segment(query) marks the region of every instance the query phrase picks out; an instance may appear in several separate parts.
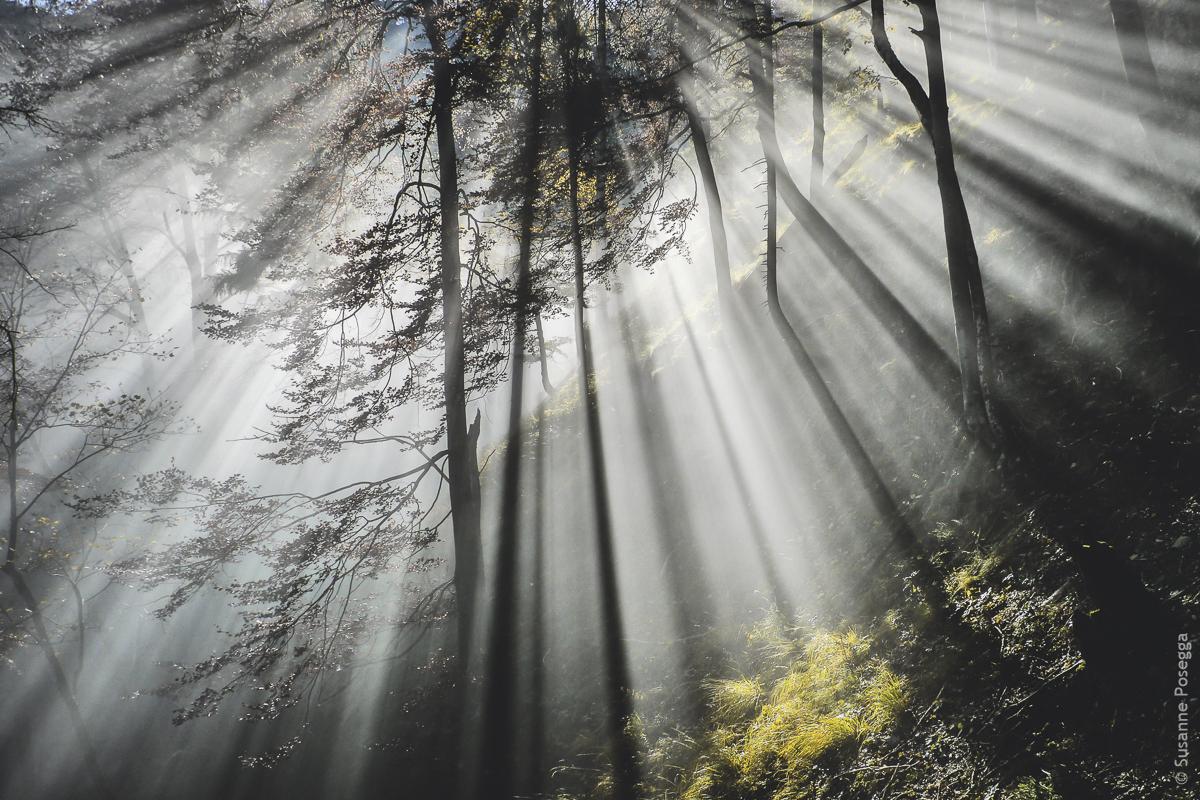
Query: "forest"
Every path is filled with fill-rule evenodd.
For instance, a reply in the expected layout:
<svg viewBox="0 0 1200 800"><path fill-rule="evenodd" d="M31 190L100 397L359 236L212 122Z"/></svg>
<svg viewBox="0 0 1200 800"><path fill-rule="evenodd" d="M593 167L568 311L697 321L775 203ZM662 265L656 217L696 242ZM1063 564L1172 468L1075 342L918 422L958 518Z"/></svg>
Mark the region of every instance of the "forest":
<svg viewBox="0 0 1200 800"><path fill-rule="evenodd" d="M1200 3L1178 0L0 0L0 797L4 800L477 800L1184 800L1197 796L1195 645L1200 616Z"/></svg>

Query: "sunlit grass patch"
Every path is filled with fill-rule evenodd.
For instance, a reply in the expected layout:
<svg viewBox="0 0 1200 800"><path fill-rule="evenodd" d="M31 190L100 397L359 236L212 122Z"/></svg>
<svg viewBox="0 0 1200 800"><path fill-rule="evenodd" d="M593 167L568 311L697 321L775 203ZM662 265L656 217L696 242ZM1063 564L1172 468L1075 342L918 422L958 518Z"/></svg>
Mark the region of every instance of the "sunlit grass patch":
<svg viewBox="0 0 1200 800"><path fill-rule="evenodd" d="M765 692L761 682L757 678L741 677L742 678L714 681L709 685L712 707L712 712L715 718L724 722L733 722L747 717L757 711L765 698Z"/></svg>
<svg viewBox="0 0 1200 800"><path fill-rule="evenodd" d="M872 638L851 627L843 631L820 630L792 637L779 623L763 623L751 630L750 645L765 657L764 674L717 681L710 686L713 719L718 723L710 735L708 748L694 768L682 797L698 800L748 796L768 797L774 800L804 796L803 787L810 771L823 759L860 744L889 730L910 702L906 682L880 658L872 655ZM773 667L783 667L782 675L772 680Z"/></svg>

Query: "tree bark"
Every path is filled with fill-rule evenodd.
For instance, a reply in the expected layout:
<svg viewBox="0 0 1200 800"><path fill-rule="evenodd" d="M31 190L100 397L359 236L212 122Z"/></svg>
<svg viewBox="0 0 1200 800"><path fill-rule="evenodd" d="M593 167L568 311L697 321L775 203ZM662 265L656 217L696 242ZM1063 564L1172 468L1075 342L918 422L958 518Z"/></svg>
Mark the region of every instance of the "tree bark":
<svg viewBox="0 0 1200 800"><path fill-rule="evenodd" d="M600 583L610 729L614 775L614 799L632 800L638 796L639 772L636 750L628 726L633 717L632 695L619 600L612 523L594 368L584 298L583 252L579 218L577 153L572 149L569 181L570 207L575 284L576 329L581 367L579 372L587 441L597 542L597 557Z"/></svg>
<svg viewBox="0 0 1200 800"><path fill-rule="evenodd" d="M636 745L628 728L633 716L632 691L619 598L611 509L589 327L586 317L583 241L580 218L579 179L582 144L578 122L569 111L567 117L568 194L574 278L577 346L580 362L579 376L586 437L596 539L598 574L600 589L610 749L613 772L613 796L615 800L635 800L639 795L640 773ZM561 36L560 47L566 94L571 97L577 89L573 56L567 45L567 36ZM561 26L566 27L574 23L569 7L559 9ZM568 99L567 108L572 109L573 103Z"/></svg>
<svg viewBox="0 0 1200 800"><path fill-rule="evenodd" d="M703 119L689 92L697 83L698 76L695 62L704 48L693 20L681 19L680 23L686 27L687 33L683 36L685 45L680 55L681 62L688 65L681 73L678 80L678 91L686 116L704 191L719 306L723 318L732 322L733 304L733 293L727 232L724 224L722 200L710 151L708 135Z"/></svg>
<svg viewBox="0 0 1200 800"><path fill-rule="evenodd" d="M779 299L777 275L777 171L783 162L774 120L774 68L773 39L769 34L773 15L771 0L764 0L754 21L757 27L757 46L754 39L746 40L752 88L758 108L756 129L765 158L766 212L766 248L765 279L768 307L773 318L783 314Z"/></svg>
<svg viewBox="0 0 1200 800"><path fill-rule="evenodd" d="M872 31L875 47L885 64L906 90L932 143L941 205L963 401L963 416L966 430L978 440L990 445L998 445L1003 438L992 395L993 374L990 327L977 251L974 244L970 220L957 174L948 115L948 103L936 0L914 0L922 17L923 28L918 34L924 46L929 76L929 91L927 95L917 79L897 58L887 34L883 0L872 0Z"/></svg>
<svg viewBox="0 0 1200 800"><path fill-rule="evenodd" d="M484 703L484 750L478 794L498 800L512 798L516 788L516 754L512 745L516 732L517 585L518 521L520 507L526 332L529 322L532 289L531 268L533 228L538 191L537 172L541 140L541 84L542 80L543 10L541 0L534 0L531 15L533 41L529 107L523 152L521 156L522 198L519 214L519 242L508 432L508 446L505 454L491 624L488 647L488 665Z"/></svg>
<svg viewBox="0 0 1200 800"><path fill-rule="evenodd" d="M534 315L534 323L537 340L540 377L543 389L547 395L554 394L555 388L550 380L549 373L547 353L543 324L540 313Z"/></svg>
<svg viewBox="0 0 1200 800"><path fill-rule="evenodd" d="M766 285L768 311L772 322L788 349L823 415L892 541L915 570L915 581L925 595L933 615L964 652L976 651L998 656L995 643L976 634L947 596L942 576L924 551L917 533L901 511L890 489L872 460L869 449L852 425L807 348L789 321L780 301L777 276L777 179L781 174L785 195L799 223L821 218L809 201L803 197L783 162L775 128L774 113L774 58L769 36L765 35L772 16L770 0L765 0L758 17L760 48L748 45L752 84L759 112L757 127L767 166Z"/></svg>
<svg viewBox="0 0 1200 800"><path fill-rule="evenodd" d="M723 318L732 322L733 306L733 291L727 234L724 222L722 201L709 148L707 134L704 124L692 102L684 95L684 105L691 137L704 190L718 299Z"/></svg>
<svg viewBox="0 0 1200 800"><path fill-rule="evenodd" d="M482 578L481 497L476 447L479 421L478 413L472 426L467 425L464 338L464 322L462 310L462 270L460 252L459 190L458 163L453 115L454 80L452 58L437 20L437 6L432 2L425 5L424 27L433 55L433 113L438 154L441 281L444 333L444 371L443 384L447 438L449 493L451 505L455 562L454 579L457 607L457 647L460 671L466 671L471 651L479 586Z"/></svg>
<svg viewBox="0 0 1200 800"><path fill-rule="evenodd" d="M600 94L599 98L602 106L606 105L609 95L608 54L608 35L607 0L596 0L596 22L597 36L595 58L599 78ZM596 175L596 206L603 215L607 200L607 164L602 164ZM608 129L603 125L598 133L599 154L603 160L607 160Z"/></svg>

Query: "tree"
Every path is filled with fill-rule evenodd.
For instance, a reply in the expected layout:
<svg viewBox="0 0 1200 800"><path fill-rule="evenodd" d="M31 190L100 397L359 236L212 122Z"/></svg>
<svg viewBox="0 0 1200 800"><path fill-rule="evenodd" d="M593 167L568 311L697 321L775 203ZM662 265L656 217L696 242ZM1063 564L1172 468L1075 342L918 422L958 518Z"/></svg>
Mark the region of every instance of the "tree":
<svg viewBox="0 0 1200 800"><path fill-rule="evenodd" d="M680 22L685 32L681 37L679 81L680 101L685 111L690 135L696 160L701 176L709 225L718 298L723 317L730 318L733 311L733 289L730 271L729 248L720 191L710 150L709 135L697 104L695 95L699 88L698 63L702 60L703 50L709 46L700 32L705 15L698 4L681 4L679 8Z"/></svg>
<svg viewBox="0 0 1200 800"><path fill-rule="evenodd" d="M497 534L498 549L487 653L488 664L483 714L483 753L478 791L500 800L512 796L516 788L515 761L510 743L515 726L518 520L523 454L524 382L527 329L534 306L532 264L533 231L538 194L538 171L542 139L543 24L544 12L541 0L535 0L529 14L529 39L532 50L527 77L529 99L523 115L525 123L519 168L522 197L517 219L519 243L516 268L507 447L504 455L502 492Z"/></svg>
<svg viewBox="0 0 1200 800"><path fill-rule="evenodd" d="M31 638L42 651L58 695L66 708L85 763L98 795L112 797L71 683L50 633L43 610L42 580L55 574L68 580L77 602L77 626L82 659L83 597L75 580L86 563L86 550L80 547L74 556L59 542L67 536L50 516L62 516L70 494L90 485L103 485L105 473L97 467L156 439L170 431L175 408L158 394L129 393L104 376L106 363L146 357L165 359L174 354L140 335L119 311L126 301L116 269L90 264L58 264L34 239L4 272L0 286L0 332L3 336L3 382L6 390L3 450L6 477L7 533L1 569L16 592L18 615L25 614L13 627L31 629ZM36 454L44 443L54 443L57 456L44 462ZM50 566L48 575L36 574Z"/></svg>
<svg viewBox="0 0 1200 800"><path fill-rule="evenodd" d="M1004 440L995 400L991 334L981 272L968 213L957 173L950 124L939 18L935 0L914 0L924 26L918 34L924 46L929 85L928 93L894 53L888 34L883 0L871 0L872 34L876 50L888 68L905 89L933 146L947 251L951 296L954 314L965 428L970 435L989 445L1000 445Z"/></svg>

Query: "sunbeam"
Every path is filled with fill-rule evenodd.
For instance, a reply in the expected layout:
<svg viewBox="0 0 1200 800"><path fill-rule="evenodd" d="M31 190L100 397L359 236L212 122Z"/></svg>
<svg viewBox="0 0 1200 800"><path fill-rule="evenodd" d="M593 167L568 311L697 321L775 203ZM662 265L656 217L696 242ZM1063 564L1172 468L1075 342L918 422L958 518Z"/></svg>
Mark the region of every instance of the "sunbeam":
<svg viewBox="0 0 1200 800"><path fill-rule="evenodd" d="M7 525L0 573L0 798L479 798L485 800L1103 799L1191 797L1192 656L1200 597L1196 557L1200 349L1194 299L1200 289L1200 6L1181 0L0 0L0 435Z"/></svg>

